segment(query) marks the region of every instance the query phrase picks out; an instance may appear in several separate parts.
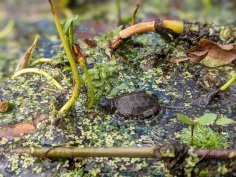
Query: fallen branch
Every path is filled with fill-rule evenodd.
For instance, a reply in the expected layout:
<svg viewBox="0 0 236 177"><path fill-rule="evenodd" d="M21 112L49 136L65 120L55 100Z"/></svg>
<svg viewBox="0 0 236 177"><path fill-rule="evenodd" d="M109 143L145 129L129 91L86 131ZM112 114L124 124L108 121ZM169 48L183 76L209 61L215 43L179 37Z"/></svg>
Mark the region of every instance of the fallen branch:
<svg viewBox="0 0 236 177"><path fill-rule="evenodd" d="M178 154L183 154L183 152L187 152L188 148L186 145L180 145L176 146L172 144L172 145L167 144L163 146L157 147L127 147L95 148L89 148L67 147L57 147L47 148L49 147L41 148L26 148L16 149L9 151L12 153L27 153L33 156L39 157L56 158L62 158L85 157L118 157L141 158L156 158L160 160L167 158L178 158ZM236 149L220 150L207 150L197 149L193 151L198 156L202 158L213 159L236 159Z"/></svg>
<svg viewBox="0 0 236 177"><path fill-rule="evenodd" d="M25 148L13 150L10 152L17 153L27 153L33 156L41 157L54 158L62 158L83 157L141 157L152 158L156 157L155 152L155 148L151 147L132 147L125 148L121 147L101 148L87 148L67 147L55 147L53 148Z"/></svg>
<svg viewBox="0 0 236 177"><path fill-rule="evenodd" d="M165 31L168 29L174 32L175 33L179 34L183 33L184 28L184 24L182 21L170 20L165 20L157 19L156 21L146 22L139 23L131 26L125 29L120 31L118 35L114 37L113 41L111 43L111 47L114 49L118 47L122 42L123 40L132 36L132 35L147 32L157 32L161 30L165 29Z"/></svg>
<svg viewBox="0 0 236 177"><path fill-rule="evenodd" d="M111 49L115 49L121 44L123 40L128 38L132 36L133 35L146 32L156 32L165 35L169 34L167 33L182 35L180 34L188 35L195 39L195 40L199 40L204 37L208 37L222 41L224 41L224 43L228 43L230 41L235 38L235 28L228 27L224 27L218 28L207 24L203 24L196 22L186 22L175 20L167 20L157 19L154 21L148 22L144 22L133 25L125 29L120 31L118 35L115 36L111 43Z"/></svg>

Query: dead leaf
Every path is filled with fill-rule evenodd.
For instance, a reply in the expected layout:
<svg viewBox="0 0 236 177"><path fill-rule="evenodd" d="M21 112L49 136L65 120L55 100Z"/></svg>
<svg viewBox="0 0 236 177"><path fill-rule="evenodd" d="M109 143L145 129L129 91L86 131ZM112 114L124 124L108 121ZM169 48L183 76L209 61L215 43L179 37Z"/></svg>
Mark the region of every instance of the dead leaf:
<svg viewBox="0 0 236 177"><path fill-rule="evenodd" d="M30 123L20 123L12 124L8 125L0 126L0 138L7 137L19 137L25 135L25 134L34 133L41 124L43 122L49 119L47 114L42 114L36 113L34 120Z"/></svg>
<svg viewBox="0 0 236 177"><path fill-rule="evenodd" d="M194 62L198 62L197 63L199 62L207 56L208 52L209 51L193 51L195 52L191 52L190 55L190 60Z"/></svg>
<svg viewBox="0 0 236 177"><path fill-rule="evenodd" d="M0 138L5 137L18 137L23 135L26 134L34 132L36 129L32 123L18 123L16 124L8 125L0 127Z"/></svg>
<svg viewBox="0 0 236 177"><path fill-rule="evenodd" d="M32 54L36 47L39 37L39 35L36 35L36 36L32 45L28 48L23 56L19 61L15 70L15 71L19 71L20 70L28 67L31 57Z"/></svg>
<svg viewBox="0 0 236 177"><path fill-rule="evenodd" d="M201 41L200 39L199 45L195 47L190 49L189 52L190 56L190 60L195 62L199 62L201 61L205 66L212 67L212 68L221 66L226 65L230 63L236 59L236 46L232 44L224 45L216 43L206 39L202 39Z"/></svg>
<svg viewBox="0 0 236 177"><path fill-rule="evenodd" d="M198 98L194 100L193 100L192 104L193 102L193 105L200 107L205 107L205 106L210 104L210 103L215 97L219 92L219 89L214 89L210 90L206 95L201 96Z"/></svg>
<svg viewBox="0 0 236 177"><path fill-rule="evenodd" d="M9 102L5 100L4 101L0 101L0 113L2 113L6 112L9 108Z"/></svg>

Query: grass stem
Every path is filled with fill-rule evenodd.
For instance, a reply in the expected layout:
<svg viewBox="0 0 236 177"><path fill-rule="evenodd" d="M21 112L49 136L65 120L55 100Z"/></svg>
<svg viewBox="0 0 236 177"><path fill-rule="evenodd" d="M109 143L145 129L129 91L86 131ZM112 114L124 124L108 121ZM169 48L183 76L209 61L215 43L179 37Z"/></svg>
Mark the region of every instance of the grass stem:
<svg viewBox="0 0 236 177"><path fill-rule="evenodd" d="M63 107L59 110L58 114L61 115L62 115L68 111L74 104L77 99L78 99L80 91L80 80L81 80L78 72L76 64L74 61L73 57L68 41L67 41L63 32L61 24L58 16L57 13L55 5L54 0L49 0L50 6L51 4L51 8L53 15L55 24L60 37L65 51L70 64L74 80L75 84L72 92L72 96L71 97Z"/></svg>

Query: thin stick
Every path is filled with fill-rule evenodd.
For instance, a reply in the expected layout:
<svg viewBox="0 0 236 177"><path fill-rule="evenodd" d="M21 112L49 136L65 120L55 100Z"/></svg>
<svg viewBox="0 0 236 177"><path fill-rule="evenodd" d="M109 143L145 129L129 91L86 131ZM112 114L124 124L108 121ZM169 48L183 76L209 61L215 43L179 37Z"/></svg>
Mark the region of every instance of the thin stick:
<svg viewBox="0 0 236 177"><path fill-rule="evenodd" d="M144 22L133 25L125 29L120 31L118 35L114 37L113 41L111 43L111 47L114 49L118 47L122 41L124 39L128 38L133 35L136 34L147 32L155 32L155 25L154 27L155 21L151 21L153 22Z"/></svg>
<svg viewBox="0 0 236 177"><path fill-rule="evenodd" d="M136 8L134 12L132 17L132 21L131 25L134 25L135 23L136 15L139 8L140 7L138 3L136 6Z"/></svg>
<svg viewBox="0 0 236 177"><path fill-rule="evenodd" d="M195 150L194 152L200 157L206 158L209 159L236 159L236 151L235 149L219 150L213 150L201 149L199 150Z"/></svg>
<svg viewBox="0 0 236 177"><path fill-rule="evenodd" d="M35 148L32 150L30 150L31 148L20 149L16 150L12 150L12 152L23 153L28 153L34 156L42 156L50 158L60 158L81 157L148 157L152 158L156 157L155 152L153 147L128 147L122 148L118 147L104 148L87 148L67 147L55 147L53 148Z"/></svg>
<svg viewBox="0 0 236 177"><path fill-rule="evenodd" d="M162 147L124 147L96 148L88 147L90 148L67 147L55 147L51 148L45 147L40 148L28 148L14 149L9 152L14 153L27 153L33 156L41 157L54 158L62 158L85 157L118 157L141 158L155 158L160 159L168 157L177 158L176 155L185 151L184 148L180 148L176 147L175 150L172 148L167 149ZM193 152L202 158L213 159L236 159L236 149L219 150L197 149ZM164 153L168 151L170 153Z"/></svg>

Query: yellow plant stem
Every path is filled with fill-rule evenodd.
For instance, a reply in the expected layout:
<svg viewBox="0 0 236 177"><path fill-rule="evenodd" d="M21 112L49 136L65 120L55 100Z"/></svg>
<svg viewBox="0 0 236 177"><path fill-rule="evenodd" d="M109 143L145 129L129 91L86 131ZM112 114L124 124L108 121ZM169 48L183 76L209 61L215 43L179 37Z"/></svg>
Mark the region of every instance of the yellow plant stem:
<svg viewBox="0 0 236 177"><path fill-rule="evenodd" d="M162 26L165 28L169 29L178 34L182 34L184 30L184 23L183 21L173 20L163 20L163 22Z"/></svg>
<svg viewBox="0 0 236 177"><path fill-rule="evenodd" d="M89 98L90 100L88 108L89 108L89 109L93 107L94 103L94 94L95 96L94 86L92 80L90 76L87 68L83 57L80 57L79 59L79 63L83 70L85 75L85 79L88 83L89 87Z"/></svg>
<svg viewBox="0 0 236 177"><path fill-rule="evenodd" d="M236 81L236 74L234 74L228 82L223 85L220 89L222 91L228 88L232 83Z"/></svg>
<svg viewBox="0 0 236 177"><path fill-rule="evenodd" d="M16 71L12 77L13 79L18 76L22 74L29 73L34 73L39 74L44 76L54 85L59 89L63 89L63 87L50 75L44 71L40 69L34 68L25 68L27 69L22 69L18 71Z"/></svg>
<svg viewBox="0 0 236 177"><path fill-rule="evenodd" d="M31 66L34 66L41 63L46 63L53 64L57 64L58 62L50 58L40 58L31 63Z"/></svg>
<svg viewBox="0 0 236 177"><path fill-rule="evenodd" d="M10 20L6 26L1 32L0 30L0 39L4 38L5 37L11 33L13 29L15 24L13 20Z"/></svg>
<svg viewBox="0 0 236 177"><path fill-rule="evenodd" d="M58 113L59 115L63 115L65 113L72 107L79 96L80 88L80 77L78 72L77 69L76 63L74 62L73 55L72 55L70 47L67 40L66 41L65 36L62 29L59 18L57 14L56 9L54 3L56 1L49 0L51 7L54 19L55 24L60 37L62 41L63 46L69 61L71 68L75 84L73 89L71 98L70 98L64 106L60 109Z"/></svg>

